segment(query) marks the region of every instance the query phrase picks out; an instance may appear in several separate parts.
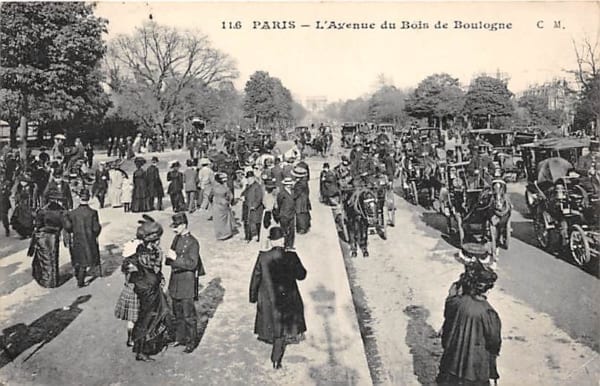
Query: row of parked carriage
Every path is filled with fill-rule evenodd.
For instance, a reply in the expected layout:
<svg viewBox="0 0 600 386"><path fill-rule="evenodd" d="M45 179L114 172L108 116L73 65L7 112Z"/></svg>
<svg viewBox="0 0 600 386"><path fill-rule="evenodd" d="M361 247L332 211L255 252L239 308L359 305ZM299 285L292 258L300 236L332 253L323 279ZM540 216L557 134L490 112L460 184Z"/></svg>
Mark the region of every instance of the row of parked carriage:
<svg viewBox="0 0 600 386"><path fill-rule="evenodd" d="M466 241L489 242L492 255L497 258L499 247L508 248L510 241L510 219L512 204L508 195L506 183L526 178L525 198L539 245L550 252L568 252L579 266L584 266L598 259L600 242L600 200L589 182L590 176L574 176L570 174L583 151L589 144L589 140L577 138L555 138L539 139L537 133L487 129L471 131L467 142L454 140L437 128L424 128L398 129L392 125L379 125L346 123L342 127L342 146L350 148L357 137L376 136L378 142L384 133L396 149L400 190L407 201L436 209L447 218L448 235L454 236L460 245ZM482 175L479 169L470 167L473 155L468 150L476 151L484 149L494 166L487 169L486 175Z"/></svg>

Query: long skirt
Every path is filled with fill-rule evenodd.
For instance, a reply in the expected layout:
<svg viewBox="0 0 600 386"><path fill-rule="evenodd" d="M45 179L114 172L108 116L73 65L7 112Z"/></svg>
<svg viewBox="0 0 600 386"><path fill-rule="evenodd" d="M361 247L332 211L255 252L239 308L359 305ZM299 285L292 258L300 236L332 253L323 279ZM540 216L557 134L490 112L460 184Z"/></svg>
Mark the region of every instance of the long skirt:
<svg viewBox="0 0 600 386"><path fill-rule="evenodd" d="M136 199L135 195L132 200L130 210L131 208L131 212L135 213L146 212L150 210L150 200L146 197L137 197Z"/></svg>
<svg viewBox="0 0 600 386"><path fill-rule="evenodd" d="M166 296L160 287L159 281L154 287L141 289L136 286L134 290L139 299L140 303L139 313L133 329L134 352L153 355L161 351L167 340L168 327L172 319L172 315L167 302Z"/></svg>
<svg viewBox="0 0 600 386"><path fill-rule="evenodd" d="M56 288L59 284L59 233L43 232L39 231L34 234L32 241L33 252L32 269L32 276L40 286L47 288Z"/></svg>
<svg viewBox="0 0 600 386"><path fill-rule="evenodd" d="M31 207L27 205L18 205L13 213L11 220L11 224L13 228L20 236L25 237L30 237L32 234L34 229L33 220L33 212Z"/></svg>
<svg viewBox="0 0 600 386"><path fill-rule="evenodd" d="M217 204L213 204L213 222L215 231L215 235L218 240L225 240L233 236L234 231L235 227L235 222L233 214L231 209L229 205Z"/></svg>
<svg viewBox="0 0 600 386"><path fill-rule="evenodd" d="M280 226L275 220L271 210L264 210L261 223L261 235L263 235L260 241L260 250L264 251L268 251L272 246L268 237L270 232L271 227Z"/></svg>
<svg viewBox="0 0 600 386"><path fill-rule="evenodd" d="M311 226L311 217L309 212L304 212L306 213L297 213L296 218L296 227L297 233L301 233L300 234L308 232Z"/></svg>

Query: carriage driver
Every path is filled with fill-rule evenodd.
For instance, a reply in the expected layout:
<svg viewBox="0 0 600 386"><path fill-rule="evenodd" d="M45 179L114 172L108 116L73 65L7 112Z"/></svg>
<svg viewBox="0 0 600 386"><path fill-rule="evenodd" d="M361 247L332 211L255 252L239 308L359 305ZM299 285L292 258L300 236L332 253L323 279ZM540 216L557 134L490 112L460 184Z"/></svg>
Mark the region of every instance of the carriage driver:
<svg viewBox="0 0 600 386"><path fill-rule="evenodd" d="M467 166L468 182L469 188L477 188L481 186L481 178L486 184L491 184L491 174L495 168L493 161L487 154L487 149L485 145L480 145L478 148L479 151L475 154Z"/></svg>
<svg viewBox="0 0 600 386"><path fill-rule="evenodd" d="M351 167L351 172L353 179L353 184L355 187L367 185L369 181L369 177L375 173L375 168L372 157L368 152L368 145L365 145L365 151L361 152L353 161Z"/></svg>
<svg viewBox="0 0 600 386"><path fill-rule="evenodd" d="M583 177L582 182L587 191L593 192L594 197L598 197L600 194L600 141L596 140L590 141L589 153L580 157L575 166L575 171Z"/></svg>

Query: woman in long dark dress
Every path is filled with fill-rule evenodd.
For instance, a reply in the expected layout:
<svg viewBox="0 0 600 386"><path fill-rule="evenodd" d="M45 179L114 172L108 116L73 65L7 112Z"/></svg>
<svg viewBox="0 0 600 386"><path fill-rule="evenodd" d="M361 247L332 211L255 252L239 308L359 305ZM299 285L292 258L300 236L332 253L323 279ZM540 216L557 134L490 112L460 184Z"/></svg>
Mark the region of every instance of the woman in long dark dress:
<svg viewBox="0 0 600 386"><path fill-rule="evenodd" d="M31 180L28 176L22 176L17 187L15 196L16 206L11 218L11 226L24 240L32 235L34 229L33 206L33 188Z"/></svg>
<svg viewBox="0 0 600 386"><path fill-rule="evenodd" d="M133 192L131 206L131 211L135 213L141 212L145 212L149 211L149 192L147 184L146 172L142 167L145 162L144 158L135 158L135 164L137 168L133 175Z"/></svg>
<svg viewBox="0 0 600 386"><path fill-rule="evenodd" d="M311 205L309 196L308 175L305 169L296 167L292 172L292 174L297 180L293 188L296 212L296 230L298 234L304 234L308 232L311 226L311 214L310 216Z"/></svg>
<svg viewBox="0 0 600 386"><path fill-rule="evenodd" d="M257 303L257 309L254 332L258 335L259 340L273 345L271 356L273 367L277 369L281 368L281 361L287 344L299 342L303 337L306 327L303 302L297 284L297 280L303 280L306 276L306 271L295 251L288 251L283 248L284 236L282 229L276 226L270 229L269 236L273 247L268 251L260 251L251 278L249 298L251 303Z"/></svg>
<svg viewBox="0 0 600 386"><path fill-rule="evenodd" d="M163 232L162 227L154 221L147 221L141 225L138 234L142 239L142 243L137 248L135 255L125 259L122 267L124 272L130 274L129 280L134 286L134 291L139 300L139 313L133 329L133 350L136 354L136 360L143 361L153 361L148 355L153 355L161 351L166 344L168 325L171 315L165 295L162 290L161 285L163 278L161 271L161 252L159 246L160 238Z"/></svg>
<svg viewBox="0 0 600 386"><path fill-rule="evenodd" d="M33 256L32 265L32 275L39 285L46 288L56 288L59 284L59 245L60 233L63 227L63 220L65 211L60 203L61 197L50 196L50 202L39 210L36 215L35 222L35 229L28 252L28 256Z"/></svg>

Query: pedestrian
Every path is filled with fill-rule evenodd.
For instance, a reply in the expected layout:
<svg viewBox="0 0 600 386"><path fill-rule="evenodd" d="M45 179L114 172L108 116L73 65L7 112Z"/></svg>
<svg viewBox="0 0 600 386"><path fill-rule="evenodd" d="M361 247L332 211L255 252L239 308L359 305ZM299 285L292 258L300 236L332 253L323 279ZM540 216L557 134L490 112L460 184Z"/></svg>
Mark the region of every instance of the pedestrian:
<svg viewBox="0 0 600 386"><path fill-rule="evenodd" d="M209 199L214 181L215 175L213 171L210 166L210 160L206 158L199 159L200 169L198 174L199 178L199 201L198 205L201 210L206 210L210 212L210 204Z"/></svg>
<svg viewBox="0 0 600 386"><path fill-rule="evenodd" d="M110 157L111 157L113 146L113 140L110 136L107 141L107 156Z"/></svg>
<svg viewBox="0 0 600 386"><path fill-rule="evenodd" d="M241 194L243 198L243 209L242 218L244 225L245 241L250 242L255 236L258 243L260 240L260 236L261 222L263 215L264 208L263 203L263 196L264 194L262 186L258 183L255 177L254 172L250 170L246 174L246 186L244 190Z"/></svg>
<svg viewBox="0 0 600 386"><path fill-rule="evenodd" d="M92 195L98 199L100 206L100 208L104 208L105 202L105 198L108 190L109 174L108 170L106 169L105 162L100 162L97 169L95 173L95 178L94 183L92 187Z"/></svg>
<svg viewBox="0 0 600 386"><path fill-rule="evenodd" d="M100 256L98 243L97 239L101 231L101 225L100 225L97 211L89 207L90 192L85 188L80 195L80 206L66 214L64 221L64 228L70 235L70 251L72 266L74 270L74 274L77 279L77 284L80 288L85 286L85 278L87 274L87 269L92 267L98 269L98 276L102 275L100 267Z"/></svg>
<svg viewBox="0 0 600 386"><path fill-rule="evenodd" d="M143 242L138 246L134 255L125 259L122 265L122 271L130 276L129 281L134 284L134 291L139 300L139 309L138 316L132 331L133 341L133 350L138 361L155 361L149 356L160 352L165 345L168 325L171 314L166 297L161 287L163 276L161 270L162 263L161 258L160 241L163 231L162 226L149 217L145 216L148 221L142 222L136 233Z"/></svg>
<svg viewBox="0 0 600 386"><path fill-rule="evenodd" d="M170 164L171 170L167 174L167 179L170 183L168 187L167 191L170 197L171 202L173 211L176 212L185 211L185 202L183 194L184 183L183 180L183 174L179 171L180 163L177 161L172 161L171 166Z"/></svg>
<svg viewBox="0 0 600 386"><path fill-rule="evenodd" d="M147 212L149 209L149 198L146 173L142 166L147 162L143 157L136 157L134 162L136 169L133 174L133 192L131 204L131 211L134 213Z"/></svg>
<svg viewBox="0 0 600 386"><path fill-rule="evenodd" d="M174 319L175 338L179 345L185 345L184 353L191 353L198 344L197 335L197 315L193 300L198 299L198 278L205 274L200 256L198 240L191 234L188 228L188 221L185 213L177 213L173 215L171 227L176 235L169 250L165 263L171 267L171 274L169 282L169 294L172 300Z"/></svg>
<svg viewBox="0 0 600 386"><path fill-rule="evenodd" d="M92 142L88 142L85 147L85 155L88 169L91 169L93 164L94 151L93 146L91 143Z"/></svg>
<svg viewBox="0 0 600 386"><path fill-rule="evenodd" d="M122 178L121 188L120 199L121 204L125 213L131 212L131 205L133 198L133 194L134 186L133 182L129 179L127 175L123 175Z"/></svg>
<svg viewBox="0 0 600 386"><path fill-rule="evenodd" d="M308 179L308 175L306 170L300 167L295 167L292 172L292 174L296 179L296 181L293 190L295 204L296 220L296 232L299 234L306 234L310 230L311 224L311 218L310 214L311 206L309 195Z"/></svg>
<svg viewBox="0 0 600 386"><path fill-rule="evenodd" d="M60 195L50 195L49 202L36 213L35 224L35 231L31 240L28 252L28 256L33 257L32 262L32 276L40 286L47 288L54 288L59 286L59 240L61 231L63 226L65 211L60 202L62 198Z"/></svg>
<svg viewBox="0 0 600 386"><path fill-rule="evenodd" d="M119 168L114 162L109 169L108 173L109 177L108 196L108 201L111 207L116 208L122 206L122 193L124 178L128 177L126 173ZM131 199L128 200L131 202Z"/></svg>
<svg viewBox="0 0 600 386"><path fill-rule="evenodd" d="M44 203L48 203L48 197L51 195L61 195L61 206L67 210L73 209L73 201L71 192L69 184L63 179L63 169L59 166L53 169L52 173L52 177L46 186L43 195Z"/></svg>
<svg viewBox="0 0 600 386"><path fill-rule="evenodd" d="M254 329L254 333L258 335L258 339L272 345L271 360L274 369L282 368L282 360L287 344L300 342L306 330L303 301L298 288L297 281L305 279L307 273L295 251L284 250L284 233L280 227L272 227L269 233L269 238L273 247L268 251L260 251L251 278L249 295L250 303L257 303L257 309Z"/></svg>
<svg viewBox="0 0 600 386"><path fill-rule="evenodd" d="M320 194L321 202L327 205L336 205L339 200L340 192L337 178L336 173L330 170L330 166L327 162L323 164L323 168L320 175Z"/></svg>
<svg viewBox="0 0 600 386"><path fill-rule="evenodd" d="M211 193L210 201L212 201L213 209L213 221L215 233L217 240L226 240L233 236L235 229L235 219L231 208L232 196L231 191L227 185L228 175L224 173L218 173L215 178L215 183Z"/></svg>
<svg viewBox="0 0 600 386"><path fill-rule="evenodd" d="M184 180L184 187L187 199L187 209L191 214L196 210L197 196L197 188L199 181L198 171L194 165L193 159L189 159L185 162L187 167L183 174Z"/></svg>
<svg viewBox="0 0 600 386"><path fill-rule="evenodd" d="M125 277L124 286L117 301L114 312L115 318L122 320L127 321L127 338L126 345L129 347L133 347L133 338L132 334L134 325L138 317L139 311L139 300L134 290L134 285L130 281L131 273L125 273ZM137 238L124 243L122 250L122 255L124 259L133 257L136 253L137 247L143 242Z"/></svg>
<svg viewBox="0 0 600 386"><path fill-rule="evenodd" d="M264 235L261 239L260 250L269 250L271 247L270 241L268 236L271 228L279 225L275 220L273 213L277 197L278 189L276 179L272 177L270 178L264 174L263 179L264 192L263 199L263 208L264 206L263 216L261 220L261 233Z"/></svg>
<svg viewBox="0 0 600 386"><path fill-rule="evenodd" d="M4 227L5 231L5 236L8 237L10 236L10 228L9 211L11 208L11 204L10 200L12 185L10 181L5 176L0 176L0 218Z"/></svg>
<svg viewBox="0 0 600 386"><path fill-rule="evenodd" d="M155 155L151 160L151 164L146 170L146 175L149 199L150 201L150 210L156 210L163 211L163 204L164 190L160 176L160 172L158 168L159 160Z"/></svg>
<svg viewBox="0 0 600 386"><path fill-rule="evenodd" d="M29 238L32 234L34 229L33 204L33 188L31 179L29 175L25 173L24 175L18 177L15 195L15 207L10 220L10 224L12 227L19 235L23 239Z"/></svg>
<svg viewBox="0 0 600 386"><path fill-rule="evenodd" d="M285 236L285 248L292 249L294 248L296 225L296 206L293 193L294 180L290 177L286 177L282 182L283 188L278 193L274 213L274 217L281 225L281 227Z"/></svg>
<svg viewBox="0 0 600 386"><path fill-rule="evenodd" d="M496 274L477 260L467 267L459 282L453 284L445 303L444 316L444 321L442 329L442 346L444 350L440 363L437 381L438 385L488 385L491 378L496 381L499 377L496 365L496 358L499 354L501 343L501 321L496 311L488 302L485 294L492 288L497 278Z"/></svg>

